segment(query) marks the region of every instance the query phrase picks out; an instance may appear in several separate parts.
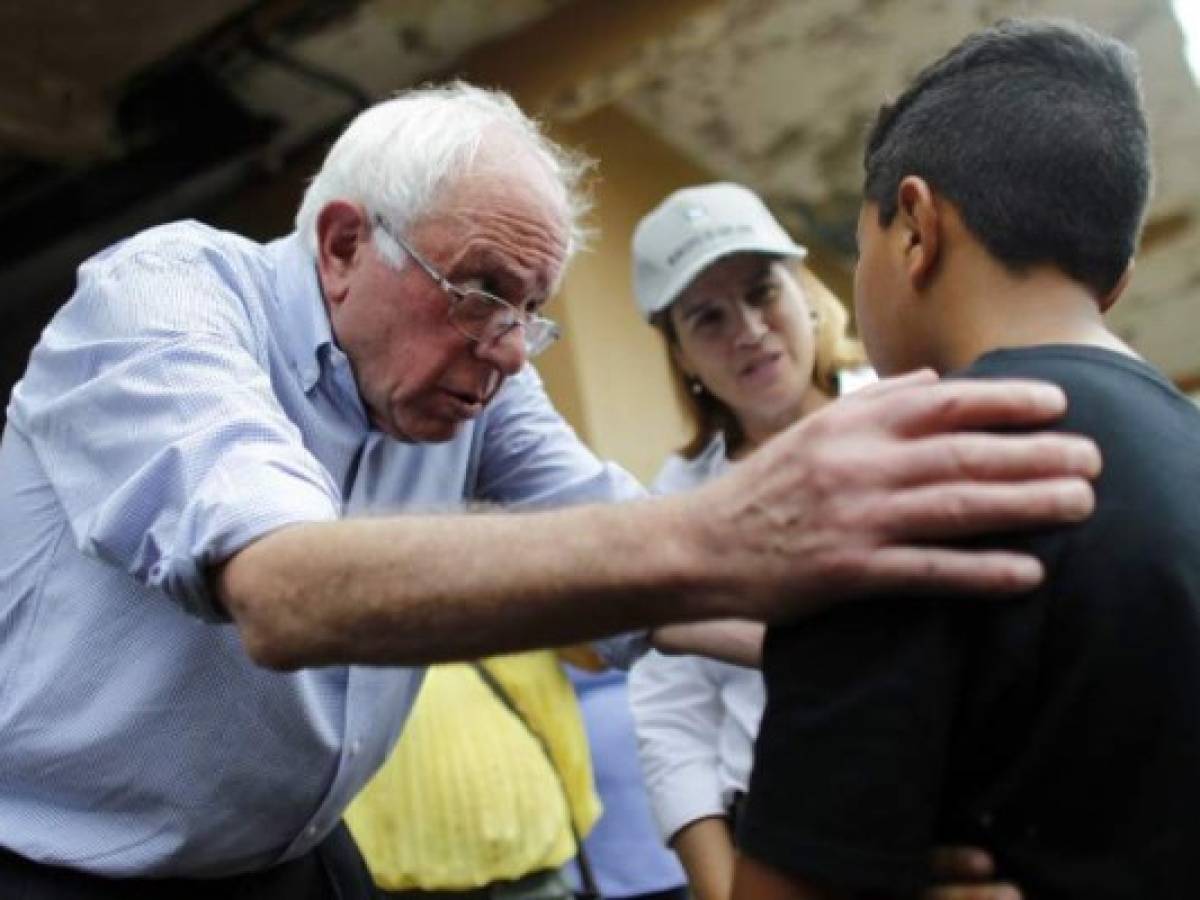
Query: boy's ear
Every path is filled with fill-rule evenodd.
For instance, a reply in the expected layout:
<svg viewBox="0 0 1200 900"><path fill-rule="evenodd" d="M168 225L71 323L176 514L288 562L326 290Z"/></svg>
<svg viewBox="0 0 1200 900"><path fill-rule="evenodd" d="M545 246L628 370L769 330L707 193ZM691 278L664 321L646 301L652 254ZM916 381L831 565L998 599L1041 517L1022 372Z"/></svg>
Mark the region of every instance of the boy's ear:
<svg viewBox="0 0 1200 900"><path fill-rule="evenodd" d="M344 297L347 285L347 278L359 260L359 254L370 239L370 225L362 206L343 200L333 200L321 209L316 219L317 245L317 269L327 303L337 305Z"/></svg>
<svg viewBox="0 0 1200 900"><path fill-rule="evenodd" d="M1128 262L1126 267L1119 279L1110 291L1099 299L1099 304L1101 312L1107 312L1110 307L1117 301L1131 281L1135 265L1135 261L1132 256Z"/></svg>
<svg viewBox="0 0 1200 900"><path fill-rule="evenodd" d="M914 289L923 288L935 271L941 250L942 226L941 215L932 189L924 179L916 176L906 176L898 186L898 215L903 241L904 267Z"/></svg>

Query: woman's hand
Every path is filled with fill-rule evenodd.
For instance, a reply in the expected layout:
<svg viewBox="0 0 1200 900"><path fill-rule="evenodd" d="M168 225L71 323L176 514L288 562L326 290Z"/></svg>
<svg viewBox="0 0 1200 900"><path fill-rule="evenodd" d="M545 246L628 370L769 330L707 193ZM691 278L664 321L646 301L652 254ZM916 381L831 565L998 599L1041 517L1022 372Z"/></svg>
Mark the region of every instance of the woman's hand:
<svg viewBox="0 0 1200 900"><path fill-rule="evenodd" d="M765 626L761 623L738 619L721 619L661 626L651 631L650 642L655 649L667 654L694 654L749 668L760 668Z"/></svg>

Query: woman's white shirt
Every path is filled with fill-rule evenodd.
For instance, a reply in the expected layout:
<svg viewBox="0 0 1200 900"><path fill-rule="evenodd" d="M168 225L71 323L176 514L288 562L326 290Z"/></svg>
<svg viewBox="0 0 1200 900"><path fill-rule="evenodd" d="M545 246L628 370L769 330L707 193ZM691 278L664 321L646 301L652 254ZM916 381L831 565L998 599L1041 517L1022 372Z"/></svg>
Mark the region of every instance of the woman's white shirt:
<svg viewBox="0 0 1200 900"><path fill-rule="evenodd" d="M629 694L636 722L640 757L651 802L662 835L667 840L689 823L705 817L724 815L737 792L745 792L752 763L753 745L766 699L760 672L692 655L667 655L652 651L641 659L629 673ZM718 435L695 460L674 456L667 460L653 486L655 493L669 494L692 489L726 470L729 465L723 438Z"/></svg>

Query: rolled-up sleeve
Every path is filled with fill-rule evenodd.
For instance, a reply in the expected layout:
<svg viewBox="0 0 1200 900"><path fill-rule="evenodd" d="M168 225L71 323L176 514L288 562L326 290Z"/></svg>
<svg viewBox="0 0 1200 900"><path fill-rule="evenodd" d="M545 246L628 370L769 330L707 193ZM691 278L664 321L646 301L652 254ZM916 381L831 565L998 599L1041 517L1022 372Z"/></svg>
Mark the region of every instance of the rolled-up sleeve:
<svg viewBox="0 0 1200 900"><path fill-rule="evenodd" d="M687 655L665 655L652 650L633 667L629 680L629 696L636 724L639 754L651 804L663 838L667 841L688 824L702 818L723 815L717 737L721 727L722 705L720 690L698 657Z"/></svg>
<svg viewBox="0 0 1200 900"><path fill-rule="evenodd" d="M335 519L340 509L338 491L329 474L305 448L298 431L274 396L261 346L261 322L255 322L219 269L194 257L152 253L90 263L82 268L77 293L46 330L10 408L10 422L24 434L62 505L78 548L84 553L125 570L139 582L162 590L189 612L207 619L224 618L207 591L206 569L264 534L291 523Z"/></svg>

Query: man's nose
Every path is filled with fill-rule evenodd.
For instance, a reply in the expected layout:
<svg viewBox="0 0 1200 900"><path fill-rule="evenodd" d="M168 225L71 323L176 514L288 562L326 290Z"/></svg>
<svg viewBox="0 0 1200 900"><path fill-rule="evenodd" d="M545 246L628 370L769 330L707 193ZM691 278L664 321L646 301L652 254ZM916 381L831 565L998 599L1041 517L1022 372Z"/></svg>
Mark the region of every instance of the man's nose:
<svg viewBox="0 0 1200 900"><path fill-rule="evenodd" d="M523 327L514 324L495 337L478 342L476 346L476 355L493 365L502 376L507 377L514 375L522 368L528 358Z"/></svg>

